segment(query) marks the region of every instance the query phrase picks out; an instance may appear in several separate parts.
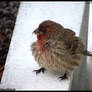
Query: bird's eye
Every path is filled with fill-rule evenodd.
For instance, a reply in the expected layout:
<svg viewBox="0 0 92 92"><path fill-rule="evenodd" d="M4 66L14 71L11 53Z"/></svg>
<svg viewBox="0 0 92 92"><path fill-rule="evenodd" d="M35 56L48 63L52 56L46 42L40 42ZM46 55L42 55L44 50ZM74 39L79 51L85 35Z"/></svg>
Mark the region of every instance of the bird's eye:
<svg viewBox="0 0 92 92"><path fill-rule="evenodd" d="M44 35L46 33L43 31L39 31L39 36Z"/></svg>

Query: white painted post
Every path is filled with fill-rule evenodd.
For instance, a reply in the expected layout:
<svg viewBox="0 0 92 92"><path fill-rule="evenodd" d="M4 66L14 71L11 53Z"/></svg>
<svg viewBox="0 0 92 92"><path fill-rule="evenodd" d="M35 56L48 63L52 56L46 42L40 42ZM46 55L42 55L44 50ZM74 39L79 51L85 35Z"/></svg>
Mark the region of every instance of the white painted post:
<svg viewBox="0 0 92 92"><path fill-rule="evenodd" d="M92 1L90 2L89 15L89 26L88 39L88 50L92 52ZM87 72L88 74L87 85L86 89L88 90L92 90L92 57L88 57L87 60Z"/></svg>
<svg viewBox="0 0 92 92"><path fill-rule="evenodd" d="M70 90L86 90L87 86L87 80L88 76L87 71L87 58L85 55L82 60L82 61L81 65L77 68L73 74L73 77L71 78L73 78L71 82ZM81 27L80 33L80 37L83 41L84 45L85 43L85 47L87 50L87 46L88 34L88 28L89 14L89 2L86 2L83 16Z"/></svg>

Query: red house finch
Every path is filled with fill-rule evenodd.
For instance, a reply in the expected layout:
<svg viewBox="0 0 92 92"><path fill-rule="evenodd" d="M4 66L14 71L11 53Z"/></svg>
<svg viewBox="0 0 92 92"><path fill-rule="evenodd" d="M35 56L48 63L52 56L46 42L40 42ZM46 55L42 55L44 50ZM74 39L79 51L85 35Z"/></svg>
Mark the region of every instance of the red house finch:
<svg viewBox="0 0 92 92"><path fill-rule="evenodd" d="M35 59L38 63L41 68L37 70L33 70L37 73L43 72L43 74L45 70L49 70L59 72L61 73L61 71L64 75L58 78L65 79L67 78L67 74L71 74L72 71L78 66L79 66L80 63L83 55L90 56L92 56L92 54L85 49L83 43L80 38L75 36L75 32L72 31L72 30L64 28L63 26L53 21L47 20L45 21L43 21L36 30L32 31L37 35L37 41L33 43L32 43L31 47L33 56L35 57Z"/></svg>

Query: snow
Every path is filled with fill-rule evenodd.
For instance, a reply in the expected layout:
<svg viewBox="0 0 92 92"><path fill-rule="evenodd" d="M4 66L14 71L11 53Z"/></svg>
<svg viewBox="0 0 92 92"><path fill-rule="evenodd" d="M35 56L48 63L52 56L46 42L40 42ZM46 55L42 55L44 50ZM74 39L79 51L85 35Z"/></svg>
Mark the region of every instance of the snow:
<svg viewBox="0 0 92 92"><path fill-rule="evenodd" d="M37 75L33 72L32 71L39 68L38 64L36 63L32 54L30 46L36 39L36 36L32 34L33 30L37 28L39 24L40 23L45 20L51 20L59 23L65 27L65 28L69 28L75 31L77 36L78 35L79 35L80 28L82 20L83 13L84 7L85 2L21 2L21 4L17 18L15 27L9 50L5 66L5 71L4 69L3 77L1 83L0 88L14 88L17 90L68 90L69 84L69 80L61 80L61 82L58 78L61 74L54 72L46 71L45 75L44 73L43 75L42 73L36 76Z"/></svg>

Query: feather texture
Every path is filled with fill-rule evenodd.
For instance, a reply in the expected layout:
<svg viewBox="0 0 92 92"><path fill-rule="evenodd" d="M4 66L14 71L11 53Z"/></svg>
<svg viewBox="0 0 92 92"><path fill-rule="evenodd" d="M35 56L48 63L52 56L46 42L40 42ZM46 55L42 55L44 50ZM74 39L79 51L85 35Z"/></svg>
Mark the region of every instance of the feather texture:
<svg viewBox="0 0 92 92"><path fill-rule="evenodd" d="M59 72L66 73L68 74L72 72L77 67L80 65L81 61L83 55L89 55L88 52L84 52L86 51L82 41L79 37L76 37L75 32L70 29L67 29L65 28L61 25L55 22L48 20L43 22L39 25L38 30L39 28L39 32L42 31L44 32L44 34L39 36L38 34L37 37L37 41L33 43L32 43L31 47L33 56L35 57L35 59L41 67L43 67L48 70ZM91 54L90 55L91 57Z"/></svg>

